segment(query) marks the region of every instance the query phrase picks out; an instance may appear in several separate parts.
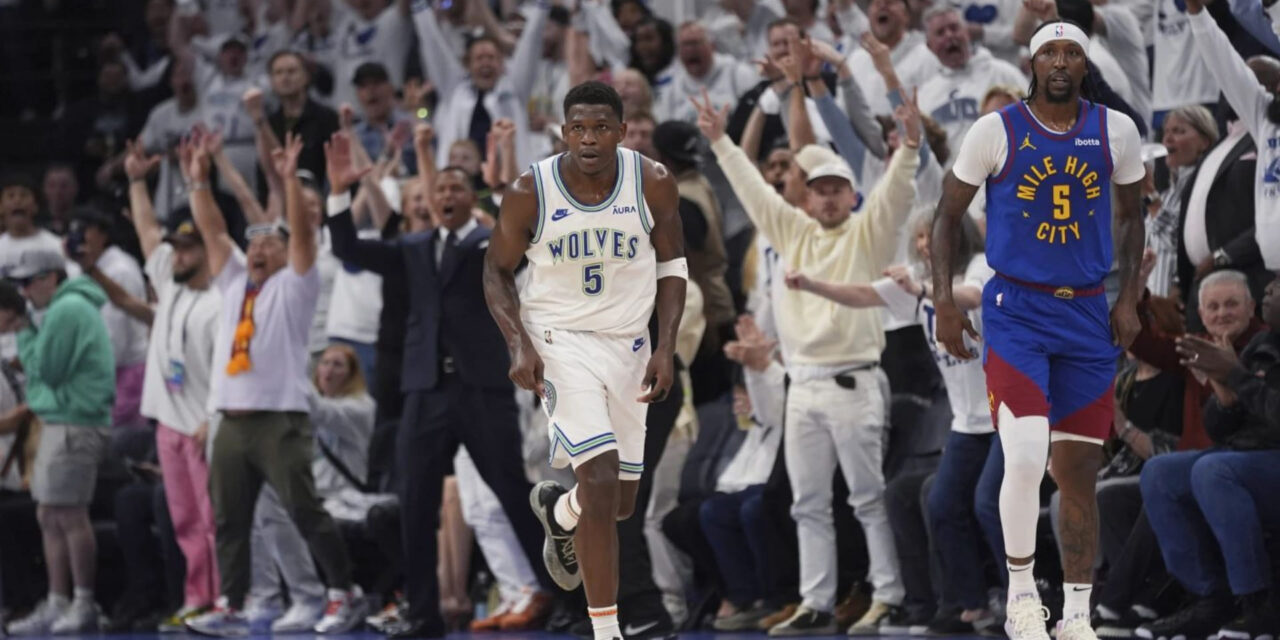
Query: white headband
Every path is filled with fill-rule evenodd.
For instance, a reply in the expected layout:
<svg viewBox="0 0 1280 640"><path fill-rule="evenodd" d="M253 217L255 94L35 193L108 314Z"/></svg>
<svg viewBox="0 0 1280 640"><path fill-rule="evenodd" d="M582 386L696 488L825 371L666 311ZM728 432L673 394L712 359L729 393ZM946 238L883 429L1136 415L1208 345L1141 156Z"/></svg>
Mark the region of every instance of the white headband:
<svg viewBox="0 0 1280 640"><path fill-rule="evenodd" d="M1030 48L1033 59L1043 45L1051 41L1064 40L1074 42L1080 46L1083 51L1087 52L1089 39L1082 29L1072 24L1064 22L1057 22L1042 28L1035 34L1030 43Z"/></svg>

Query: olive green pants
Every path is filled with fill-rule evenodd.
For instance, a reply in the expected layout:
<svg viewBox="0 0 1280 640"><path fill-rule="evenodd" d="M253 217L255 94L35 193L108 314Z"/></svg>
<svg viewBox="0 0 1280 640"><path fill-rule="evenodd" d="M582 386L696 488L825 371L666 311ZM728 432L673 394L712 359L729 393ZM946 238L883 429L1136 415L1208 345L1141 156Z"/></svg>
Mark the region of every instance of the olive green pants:
<svg viewBox="0 0 1280 640"><path fill-rule="evenodd" d="M257 412L246 415L224 415L215 437L210 465L210 494L215 515L217 560L221 578L221 591L235 610L242 608L251 583L250 538L256 502L264 480L274 489L305 540L313 557L331 588L348 589L351 584L349 560L339 531L317 495L311 466L315 449L312 427L306 414L297 412Z"/></svg>

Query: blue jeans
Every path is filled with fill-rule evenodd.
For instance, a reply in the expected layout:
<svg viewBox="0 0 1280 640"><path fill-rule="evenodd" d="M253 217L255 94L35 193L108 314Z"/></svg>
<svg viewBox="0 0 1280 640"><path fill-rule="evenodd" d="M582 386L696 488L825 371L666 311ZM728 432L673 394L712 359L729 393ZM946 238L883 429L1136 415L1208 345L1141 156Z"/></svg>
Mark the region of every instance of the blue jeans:
<svg viewBox="0 0 1280 640"><path fill-rule="evenodd" d="M1211 450L1170 453L1152 458L1143 466L1141 486L1145 507L1168 570L1191 592L1205 596L1230 590L1237 595L1251 594L1269 588L1271 583L1269 556L1264 545L1264 528L1280 526L1280 500L1274 493L1280 485L1280 451L1238 451Z"/></svg>
<svg viewBox="0 0 1280 640"><path fill-rule="evenodd" d="M975 510L977 489L991 450L991 442L997 438L994 434L977 435L951 432L927 500L928 519L932 539L939 552L942 565L942 601L955 603L966 609L983 609L986 605L986 586L984 566L988 549Z"/></svg>
<svg viewBox="0 0 1280 640"><path fill-rule="evenodd" d="M718 493L707 499L701 506L699 516L704 535L714 552L716 563L725 586L725 598L740 610L750 609L755 602L766 598L773 579L770 573L770 549L766 540L766 526L762 503L764 485L756 485L739 492L730 494Z"/></svg>
<svg viewBox="0 0 1280 640"><path fill-rule="evenodd" d="M1006 555L999 506L999 495L1003 479L1004 459L1001 443L998 435L990 439L990 449L976 487L974 496L976 516L997 566L997 574L1000 578L1002 586L1007 586L1008 577L1006 566Z"/></svg>

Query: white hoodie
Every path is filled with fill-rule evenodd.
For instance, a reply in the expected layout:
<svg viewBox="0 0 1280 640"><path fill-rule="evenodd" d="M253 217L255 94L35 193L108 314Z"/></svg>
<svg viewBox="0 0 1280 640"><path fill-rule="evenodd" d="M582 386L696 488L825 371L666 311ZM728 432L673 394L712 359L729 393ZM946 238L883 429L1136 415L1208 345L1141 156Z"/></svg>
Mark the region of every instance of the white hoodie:
<svg viewBox="0 0 1280 640"><path fill-rule="evenodd" d="M924 83L919 90L918 100L921 113L931 116L946 130L948 146L952 158L957 153L965 134L981 114L981 101L990 87L999 84L1011 85L1020 88L1028 86L1028 81L1018 68L1003 60L996 58L985 48L977 47L967 64L957 70L940 65L940 71Z"/></svg>

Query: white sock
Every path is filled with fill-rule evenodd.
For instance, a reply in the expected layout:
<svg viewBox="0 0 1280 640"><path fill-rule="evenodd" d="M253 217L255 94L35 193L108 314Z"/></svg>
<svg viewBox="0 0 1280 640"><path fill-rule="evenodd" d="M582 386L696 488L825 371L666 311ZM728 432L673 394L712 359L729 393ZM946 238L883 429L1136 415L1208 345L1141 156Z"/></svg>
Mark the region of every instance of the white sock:
<svg viewBox="0 0 1280 640"><path fill-rule="evenodd" d="M1007 563L1009 575L1008 601L1013 602L1018 596L1028 594L1038 594L1034 578L1034 559L1030 563L1023 565L1015 565Z"/></svg>
<svg viewBox="0 0 1280 640"><path fill-rule="evenodd" d="M577 498L576 485L566 493L561 495L557 501L553 509L556 522L565 530L571 532L575 530L581 515L581 508Z"/></svg>
<svg viewBox="0 0 1280 640"><path fill-rule="evenodd" d="M1004 474L999 497L1001 523L1007 556L1017 558L1034 556L1040 509L1039 489L1045 473L1049 454L1050 432L1048 420L1045 416L1030 416L1015 418L1007 406L1002 404L998 411L999 436L1004 456ZM1010 597L1014 595L1011 584Z"/></svg>
<svg viewBox="0 0 1280 640"><path fill-rule="evenodd" d="M1087 583L1064 583L1063 587L1064 591L1063 620L1068 620L1079 616L1090 617L1090 598L1092 590L1092 585Z"/></svg>
<svg viewBox="0 0 1280 640"><path fill-rule="evenodd" d="M56 592L50 592L48 595L48 599L52 605L60 610L65 608L71 604L71 600L68 597Z"/></svg>
<svg viewBox="0 0 1280 640"><path fill-rule="evenodd" d="M93 605L93 589L84 589L83 586L77 586L76 591L76 598L72 599L72 604L82 607L82 605Z"/></svg>
<svg viewBox="0 0 1280 640"><path fill-rule="evenodd" d="M594 640L621 640L622 636L619 626L617 615L617 605L598 608L588 608L588 613L592 624L594 635Z"/></svg>

